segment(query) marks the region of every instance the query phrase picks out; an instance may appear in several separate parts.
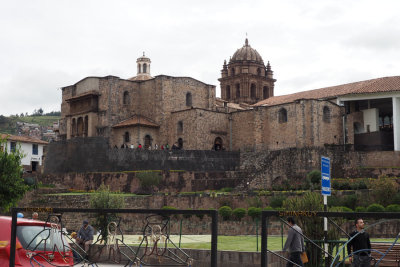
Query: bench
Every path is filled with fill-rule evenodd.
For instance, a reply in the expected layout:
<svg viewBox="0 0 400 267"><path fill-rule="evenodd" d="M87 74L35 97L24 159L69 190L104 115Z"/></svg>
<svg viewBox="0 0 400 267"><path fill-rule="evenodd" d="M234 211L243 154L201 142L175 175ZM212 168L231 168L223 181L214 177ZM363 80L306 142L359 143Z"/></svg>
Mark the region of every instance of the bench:
<svg viewBox="0 0 400 267"><path fill-rule="evenodd" d="M395 244L391 250L386 254L384 258L380 261L379 266L389 266L387 267L395 266L400 266L400 244ZM385 253L392 245L391 243L373 243L372 241L371 246L372 249L380 251L381 253ZM376 261L377 262L382 256L381 254L375 251L372 251L371 255ZM373 259L372 263L376 262Z"/></svg>

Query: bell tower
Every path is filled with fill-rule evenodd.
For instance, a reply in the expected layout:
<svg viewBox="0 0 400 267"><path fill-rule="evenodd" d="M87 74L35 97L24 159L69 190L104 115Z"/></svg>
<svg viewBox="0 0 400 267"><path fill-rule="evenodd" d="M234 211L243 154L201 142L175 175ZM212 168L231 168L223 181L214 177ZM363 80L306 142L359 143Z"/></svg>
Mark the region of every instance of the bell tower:
<svg viewBox="0 0 400 267"><path fill-rule="evenodd" d="M242 48L238 49L230 59L228 64L224 61L223 67L221 71L220 85L221 89L221 98L229 102L253 104L273 96L274 94L274 84L276 80L273 77L273 73L269 61L266 66L265 66L262 58L258 52L250 46L248 39L246 38L245 43Z"/></svg>

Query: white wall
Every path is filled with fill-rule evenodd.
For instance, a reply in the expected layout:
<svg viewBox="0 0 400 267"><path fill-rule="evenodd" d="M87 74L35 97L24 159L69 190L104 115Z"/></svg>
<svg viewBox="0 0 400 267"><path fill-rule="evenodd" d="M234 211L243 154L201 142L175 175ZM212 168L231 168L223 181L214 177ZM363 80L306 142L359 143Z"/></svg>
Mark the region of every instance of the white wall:
<svg viewBox="0 0 400 267"><path fill-rule="evenodd" d="M24 154L24 156L21 161L22 166L23 165L30 166L32 161L35 161L39 163L39 165L42 165L43 148L43 144L38 144L38 153L39 154L35 155L32 154L33 150L33 144L31 143L27 143L15 142L17 143L17 147L20 145L22 153ZM7 142L7 148L8 152L11 152L11 142L14 142L9 140Z"/></svg>
<svg viewBox="0 0 400 267"><path fill-rule="evenodd" d="M370 109L362 110L363 113L364 127L365 132L369 131L366 129L368 129L367 125L369 125L369 129L371 133L372 132L379 131L379 110L375 108Z"/></svg>

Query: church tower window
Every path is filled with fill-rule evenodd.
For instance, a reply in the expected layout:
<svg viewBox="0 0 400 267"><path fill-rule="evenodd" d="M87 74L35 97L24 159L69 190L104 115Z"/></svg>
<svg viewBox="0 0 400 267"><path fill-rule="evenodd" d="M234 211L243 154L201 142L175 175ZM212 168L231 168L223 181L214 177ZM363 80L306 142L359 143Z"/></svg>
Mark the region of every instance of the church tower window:
<svg viewBox="0 0 400 267"><path fill-rule="evenodd" d="M240 98L240 84L236 84L236 97L237 99Z"/></svg>
<svg viewBox="0 0 400 267"><path fill-rule="evenodd" d="M256 98L256 85L255 84L251 84L250 97L252 98Z"/></svg>
<svg viewBox="0 0 400 267"><path fill-rule="evenodd" d="M231 94L230 89L231 91L229 84L226 88L226 100L229 100L231 98Z"/></svg>
<svg viewBox="0 0 400 267"><path fill-rule="evenodd" d="M147 65L145 62L143 65L143 73L147 73Z"/></svg>
<svg viewBox="0 0 400 267"><path fill-rule="evenodd" d="M279 123L286 123L287 121L287 110L285 108L281 108L278 113L278 119Z"/></svg>
<svg viewBox="0 0 400 267"><path fill-rule="evenodd" d="M138 74L141 73L141 64L138 64Z"/></svg>
<svg viewBox="0 0 400 267"><path fill-rule="evenodd" d="M267 99L269 97L268 92L269 90L267 86L264 86L263 89L263 99Z"/></svg>
<svg viewBox="0 0 400 267"><path fill-rule="evenodd" d="M186 95L186 106L190 106L188 107L192 106L192 95L189 91Z"/></svg>
<svg viewBox="0 0 400 267"><path fill-rule="evenodd" d="M235 74L235 68L232 68L231 71L231 75L234 76Z"/></svg>

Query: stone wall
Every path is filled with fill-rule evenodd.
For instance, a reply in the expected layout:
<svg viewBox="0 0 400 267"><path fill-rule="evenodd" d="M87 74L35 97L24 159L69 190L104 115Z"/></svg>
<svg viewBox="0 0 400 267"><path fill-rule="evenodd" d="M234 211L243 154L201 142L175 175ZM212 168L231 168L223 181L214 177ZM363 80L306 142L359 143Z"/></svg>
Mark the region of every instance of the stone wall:
<svg viewBox="0 0 400 267"><path fill-rule="evenodd" d="M218 151L205 151L171 150L167 151L119 149L110 148L106 139L101 137L92 137L90 138L75 138L70 140L50 143L47 148L44 171L45 174L53 174L73 172L115 172L139 170L175 170L198 171L208 172L217 171L233 171L239 166L240 156L240 152Z"/></svg>

